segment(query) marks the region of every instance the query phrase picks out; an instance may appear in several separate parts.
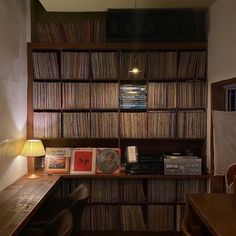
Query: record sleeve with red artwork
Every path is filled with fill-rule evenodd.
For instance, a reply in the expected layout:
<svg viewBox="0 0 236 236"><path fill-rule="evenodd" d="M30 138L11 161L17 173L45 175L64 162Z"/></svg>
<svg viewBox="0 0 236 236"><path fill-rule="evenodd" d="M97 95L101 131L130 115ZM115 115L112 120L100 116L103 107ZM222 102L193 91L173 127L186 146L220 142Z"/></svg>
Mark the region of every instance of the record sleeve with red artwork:
<svg viewBox="0 0 236 236"><path fill-rule="evenodd" d="M95 174L95 170L96 152L96 148L77 148L72 151L71 166L70 173L73 174Z"/></svg>

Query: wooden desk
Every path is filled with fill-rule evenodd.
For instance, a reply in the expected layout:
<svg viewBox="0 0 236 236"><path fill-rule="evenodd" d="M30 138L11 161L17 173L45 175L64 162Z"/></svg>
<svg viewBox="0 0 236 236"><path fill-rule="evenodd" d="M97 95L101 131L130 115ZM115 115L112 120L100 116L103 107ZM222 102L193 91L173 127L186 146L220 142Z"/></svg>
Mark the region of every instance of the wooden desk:
<svg viewBox="0 0 236 236"><path fill-rule="evenodd" d="M208 231L211 235L232 236L236 235L236 196L232 194L216 193L214 194L188 194L187 198L188 210L188 218L190 221L189 223L197 219L192 219L197 216L200 221L204 224Z"/></svg>
<svg viewBox="0 0 236 236"><path fill-rule="evenodd" d="M41 176L35 179L30 179L24 176L8 187L0 192L0 235L5 236L14 235L18 235L22 229L32 217L37 209L39 208L57 184L59 182L60 176Z"/></svg>

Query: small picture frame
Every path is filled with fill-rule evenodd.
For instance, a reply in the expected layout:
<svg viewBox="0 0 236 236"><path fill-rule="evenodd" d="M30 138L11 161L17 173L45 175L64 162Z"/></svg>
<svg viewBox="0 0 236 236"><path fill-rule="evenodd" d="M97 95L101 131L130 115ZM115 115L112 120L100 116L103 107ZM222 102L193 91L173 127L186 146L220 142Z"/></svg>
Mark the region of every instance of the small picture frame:
<svg viewBox="0 0 236 236"><path fill-rule="evenodd" d="M50 174L68 174L69 172L70 165L71 149L69 148L51 148L47 147L46 149L45 160L45 173Z"/></svg>
<svg viewBox="0 0 236 236"><path fill-rule="evenodd" d="M127 163L134 163L138 162L138 153L137 146L128 146L126 147L127 159Z"/></svg>
<svg viewBox="0 0 236 236"><path fill-rule="evenodd" d="M120 172L120 158L121 160L120 153L120 148L97 148L96 163L96 173L99 174L119 174Z"/></svg>
<svg viewBox="0 0 236 236"><path fill-rule="evenodd" d="M77 149L73 149L72 153L71 164L70 173L73 174L95 174L96 156L96 148L75 148Z"/></svg>

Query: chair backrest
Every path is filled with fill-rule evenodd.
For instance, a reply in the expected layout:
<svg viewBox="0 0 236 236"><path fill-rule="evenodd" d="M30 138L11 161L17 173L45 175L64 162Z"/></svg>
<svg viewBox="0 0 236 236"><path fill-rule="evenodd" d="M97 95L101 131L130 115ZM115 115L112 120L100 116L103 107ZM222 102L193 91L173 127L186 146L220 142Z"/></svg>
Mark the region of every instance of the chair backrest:
<svg viewBox="0 0 236 236"><path fill-rule="evenodd" d="M80 201L81 201L85 200L84 201L88 200L89 196L90 196L90 192L88 186L85 184L83 183L79 185L69 196L69 200L73 203Z"/></svg>
<svg viewBox="0 0 236 236"><path fill-rule="evenodd" d="M185 236L192 236L192 234L190 232L187 222L185 217L184 217L181 223L181 227L182 235Z"/></svg>
<svg viewBox="0 0 236 236"><path fill-rule="evenodd" d="M69 199L72 203L69 208L70 212L71 211L73 218L74 226L72 235L77 235L78 231L79 231L81 218L82 215L85 207L86 207L86 203L88 200L90 196L90 192L88 186L85 184L81 184L69 195Z"/></svg>
<svg viewBox="0 0 236 236"><path fill-rule="evenodd" d="M64 209L59 213L51 220L50 221L46 221L40 225L40 224L32 226L33 225L28 226L23 232L21 235L24 236L70 236L73 229L73 219L72 214L69 209Z"/></svg>
<svg viewBox="0 0 236 236"><path fill-rule="evenodd" d="M70 236L71 233L73 229L73 219L72 214L69 209L65 209L62 211L51 221L49 223L45 230L44 235L48 235L49 236L53 235L58 236Z"/></svg>
<svg viewBox="0 0 236 236"><path fill-rule="evenodd" d="M226 193L234 193L234 187L233 185L234 175L236 175L236 163L231 164L226 170L225 175L225 181Z"/></svg>

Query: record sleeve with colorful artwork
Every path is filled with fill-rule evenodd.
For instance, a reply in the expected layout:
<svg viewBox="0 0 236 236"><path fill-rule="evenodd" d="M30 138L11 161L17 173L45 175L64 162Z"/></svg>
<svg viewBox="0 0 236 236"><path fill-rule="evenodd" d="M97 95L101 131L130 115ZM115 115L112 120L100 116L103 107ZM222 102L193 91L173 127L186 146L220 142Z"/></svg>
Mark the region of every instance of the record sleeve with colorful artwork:
<svg viewBox="0 0 236 236"><path fill-rule="evenodd" d="M69 173L70 161L71 153L71 149L69 148L46 148L45 163L45 172L49 174L64 174Z"/></svg>
<svg viewBox="0 0 236 236"><path fill-rule="evenodd" d="M119 174L120 172L120 148L97 148L96 163L96 173L103 174Z"/></svg>
<svg viewBox="0 0 236 236"><path fill-rule="evenodd" d="M77 148L72 151L71 166L70 173L73 174L95 174L95 169L96 153L96 149L94 148Z"/></svg>

